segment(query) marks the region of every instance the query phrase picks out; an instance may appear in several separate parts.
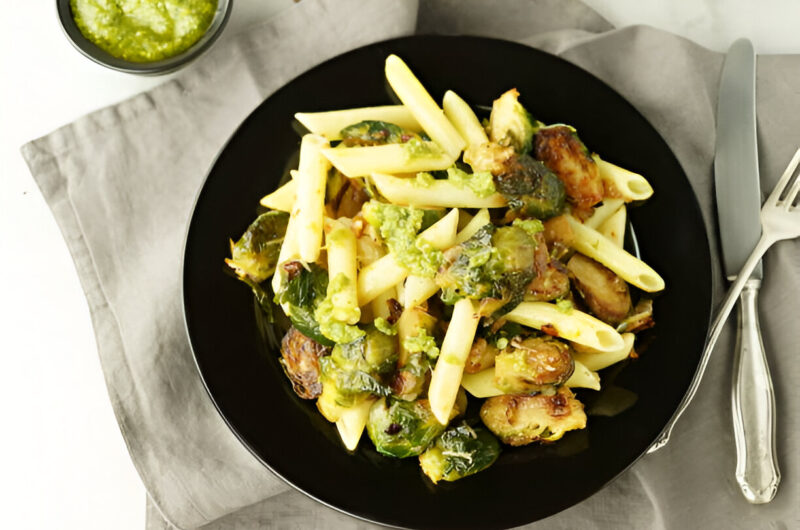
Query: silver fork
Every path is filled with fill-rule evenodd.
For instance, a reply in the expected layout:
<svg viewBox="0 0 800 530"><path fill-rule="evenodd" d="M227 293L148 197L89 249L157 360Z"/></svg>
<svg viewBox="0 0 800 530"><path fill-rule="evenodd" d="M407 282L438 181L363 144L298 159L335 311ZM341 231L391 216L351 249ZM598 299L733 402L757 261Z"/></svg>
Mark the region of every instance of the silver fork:
<svg viewBox="0 0 800 530"><path fill-rule="evenodd" d="M742 290L758 262L769 248L778 241L800 237L800 206L793 205L800 191L800 178L794 179L797 168L800 163L800 149L798 149L772 192L763 205L760 214L762 229L761 238L740 271L719 308L709 331L698 369L684 398L669 423L649 449L647 453L653 453L667 444L673 428L696 394L712 352L725 323L735 305ZM774 475L774 490L781 479L774 458L767 458L768 462L761 462L765 467L762 472ZM743 471L737 468L737 480ZM764 407L769 406L774 407L774 403L764 403Z"/></svg>

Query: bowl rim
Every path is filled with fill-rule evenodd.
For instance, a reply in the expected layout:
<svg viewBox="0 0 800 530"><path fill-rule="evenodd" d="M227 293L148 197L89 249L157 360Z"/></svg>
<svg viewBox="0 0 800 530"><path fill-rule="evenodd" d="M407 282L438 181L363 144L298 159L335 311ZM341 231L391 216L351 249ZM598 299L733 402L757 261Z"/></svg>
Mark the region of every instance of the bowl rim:
<svg viewBox="0 0 800 530"><path fill-rule="evenodd" d="M113 70L125 73L144 75L161 75L173 72L196 59L209 49L219 37L229 20L233 6L235 0L217 0L217 8L209 27L201 37L186 50L176 55L156 61L148 62L135 62L115 57L95 44L83 35L73 18L70 0L56 0L56 8L61 28L68 40L78 52L95 63Z"/></svg>

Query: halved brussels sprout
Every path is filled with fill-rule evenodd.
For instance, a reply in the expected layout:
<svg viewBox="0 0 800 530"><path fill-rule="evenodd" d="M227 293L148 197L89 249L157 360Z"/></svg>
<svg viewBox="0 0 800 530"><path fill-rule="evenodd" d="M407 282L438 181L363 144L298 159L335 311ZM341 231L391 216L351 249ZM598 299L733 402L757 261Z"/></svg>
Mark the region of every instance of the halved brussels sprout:
<svg viewBox="0 0 800 530"><path fill-rule="evenodd" d="M232 268L239 277L245 277L256 283L261 283L274 273L289 218L288 212L270 211L258 216L249 226L244 233L236 243L231 241L231 258L225 260L226 264Z"/></svg>
<svg viewBox="0 0 800 530"><path fill-rule="evenodd" d="M542 390L545 386L560 385L568 380L574 369L574 364L570 348L567 344L549 337L532 337L522 340L512 340L509 346L498 355L495 360L495 386L508 394L527 393Z"/></svg>
<svg viewBox="0 0 800 530"><path fill-rule="evenodd" d="M385 455L401 458L420 455L433 440L445 430L445 426L439 423L433 414L427 400L406 401L392 398L379 400L371 406L367 427L367 432L378 452Z"/></svg>
<svg viewBox="0 0 800 530"><path fill-rule="evenodd" d="M526 445L535 441L550 442L558 440L569 430L582 429L586 427L586 417L582 403L575 398L573 393L567 387L562 387L552 395L539 394L535 395L505 395L488 398L481 407L480 415L484 424L505 443L514 446Z"/></svg>
<svg viewBox="0 0 800 530"><path fill-rule="evenodd" d="M501 451L500 445L495 437L488 431L480 427L470 427L465 421L459 425L448 428L419 458L421 468L434 484L442 480L450 482L473 474L485 469L495 462Z"/></svg>
<svg viewBox="0 0 800 530"><path fill-rule="evenodd" d="M539 128L534 138L534 157L541 161L563 181L566 190L566 194L578 208L586 209L596 204L602 200L604 195L604 186L596 163L587 148L581 141L572 127L560 125Z"/></svg>
<svg viewBox="0 0 800 530"><path fill-rule="evenodd" d="M531 150L533 137L536 131L542 124L532 118L530 114L518 100L519 92L515 89L510 89L493 102L489 123L490 140L500 145L513 147L518 154L525 154Z"/></svg>
<svg viewBox="0 0 800 530"><path fill-rule="evenodd" d="M405 143L412 139L421 139L420 135L406 130L394 124L382 121L367 120L348 126L341 130L342 144L346 146L368 146L381 145L395 143Z"/></svg>
<svg viewBox="0 0 800 530"><path fill-rule="evenodd" d="M616 325L622 322L630 312L632 307L628 284L612 271L600 263L577 252L567 263L567 270L575 288L581 296L591 312L601 320L610 324Z"/></svg>
<svg viewBox="0 0 800 530"><path fill-rule="evenodd" d="M320 372L319 359L329 354L329 349L303 334L294 327L291 327L281 341L281 364L290 380L296 394L303 399L312 399L319 396L322 390L322 385L320 381Z"/></svg>

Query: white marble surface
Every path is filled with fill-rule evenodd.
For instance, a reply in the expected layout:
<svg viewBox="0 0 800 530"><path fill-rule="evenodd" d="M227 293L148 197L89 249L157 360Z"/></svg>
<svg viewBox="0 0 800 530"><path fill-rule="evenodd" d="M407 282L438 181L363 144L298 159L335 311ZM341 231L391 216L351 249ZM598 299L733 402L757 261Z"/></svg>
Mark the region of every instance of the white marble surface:
<svg viewBox="0 0 800 530"><path fill-rule="evenodd" d="M11 0L14 8L0 18L0 288L0 350L4 358L0 394L4 432L0 442L0 494L3 499L3 528L140 529L144 526L145 491L129 459L106 394L87 306L66 248L55 223L19 153L20 145L84 114L163 82L165 78L143 78L113 72L89 62L72 49L60 30L52 1ZM800 53L796 24L800 17L800 3L795 0L719 0L663 2L659 0L584 0L617 26L645 23L685 36L720 52L739 36L751 37L759 53ZM235 32L292 5L292 0L238 0L227 32Z"/></svg>

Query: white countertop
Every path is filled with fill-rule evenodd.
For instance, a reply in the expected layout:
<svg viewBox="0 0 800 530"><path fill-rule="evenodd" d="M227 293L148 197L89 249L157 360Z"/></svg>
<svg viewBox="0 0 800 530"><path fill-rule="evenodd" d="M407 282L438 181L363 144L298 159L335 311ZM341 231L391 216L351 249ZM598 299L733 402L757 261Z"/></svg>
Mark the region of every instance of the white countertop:
<svg viewBox="0 0 800 530"><path fill-rule="evenodd" d="M165 78L146 78L117 73L89 62L70 46L59 27L53 1L16 1L0 22L0 283L0 350L4 357L0 401L5 428L0 447L1 468L0 494L4 500L4 528L143 529L145 516L145 490L130 460L111 408L99 363L90 316L72 262L56 224L19 152L20 145L88 112L120 100L163 82ZM715 0L672 2L657 0L584 0L617 26L645 23L686 36L719 52L740 36L750 37L758 53L800 53L796 25L800 17L800 4L795 0ZM294 4L291 0L236 0L233 16L226 31L236 32Z"/></svg>

